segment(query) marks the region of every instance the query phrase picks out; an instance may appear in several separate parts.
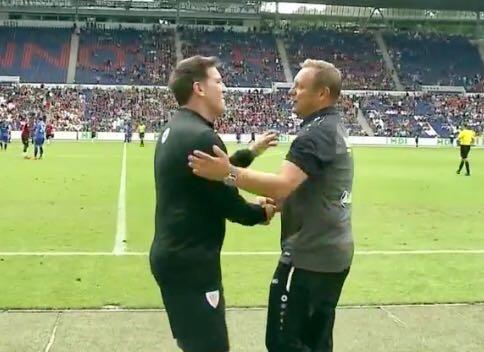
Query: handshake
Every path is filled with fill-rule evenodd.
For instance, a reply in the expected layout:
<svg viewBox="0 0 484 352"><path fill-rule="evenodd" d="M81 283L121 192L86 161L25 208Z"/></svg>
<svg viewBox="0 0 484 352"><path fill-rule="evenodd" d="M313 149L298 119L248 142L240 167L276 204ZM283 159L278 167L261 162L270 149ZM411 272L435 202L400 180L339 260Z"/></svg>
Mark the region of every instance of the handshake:
<svg viewBox="0 0 484 352"><path fill-rule="evenodd" d="M257 197L256 200L259 205L264 208L266 215L266 220L265 225L268 225L274 216L276 212L280 211L279 205L273 199L265 197Z"/></svg>

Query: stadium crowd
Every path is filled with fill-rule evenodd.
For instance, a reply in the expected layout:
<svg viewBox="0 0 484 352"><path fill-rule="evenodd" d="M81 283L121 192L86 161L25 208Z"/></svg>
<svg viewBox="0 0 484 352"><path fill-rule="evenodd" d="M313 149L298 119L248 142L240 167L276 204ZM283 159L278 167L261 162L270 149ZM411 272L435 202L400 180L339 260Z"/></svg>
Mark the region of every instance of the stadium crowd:
<svg viewBox="0 0 484 352"><path fill-rule="evenodd" d="M166 89L152 88L108 89L54 88L36 87L23 85L10 87L0 86L0 112L3 118L10 122L14 130L18 130L23 117L35 118L44 116L51 122L56 130L71 131L91 131L122 132L127 123L135 127L143 120L148 132L157 131L172 117L177 105L171 93ZM363 135L367 134L358 121L358 108L360 108L368 123L376 136L394 136L409 137L417 135L423 137L450 136L465 122L480 135L484 130L484 95L440 95L432 94L395 96L386 94L365 96L343 96L338 104L344 110L345 122L349 135ZM258 133L268 130L277 130L283 133L295 133L299 127L300 121L292 115L287 90L267 91L254 89L245 91L230 90L225 93L227 110L224 116L216 122L216 128L219 133Z"/></svg>
<svg viewBox="0 0 484 352"><path fill-rule="evenodd" d="M50 88L27 86L0 86L0 102L2 117L12 124L12 130L19 130L21 122L25 117L31 120L45 117L54 124L57 130L74 131L82 129L84 117L85 105L85 96L82 91L75 88Z"/></svg>
<svg viewBox="0 0 484 352"><path fill-rule="evenodd" d="M89 29L83 29L80 33L80 44L76 75L76 83L103 84L125 84L148 85L167 85L169 75L176 63L174 30L164 29L159 26L154 26L153 30L145 31L130 29L109 30Z"/></svg>
<svg viewBox="0 0 484 352"><path fill-rule="evenodd" d="M310 29L287 29L285 33L285 40L287 44L287 51L292 71L297 72L300 63L309 57L318 58L334 63L343 72L343 89L384 90L390 90L394 88L393 81L385 66L382 55L377 46L372 33L363 33L341 28L314 28Z"/></svg>
<svg viewBox="0 0 484 352"><path fill-rule="evenodd" d="M440 95L434 94L425 94L418 96L408 94L404 96L381 95L369 96L360 99L359 104L367 120L376 136L390 136L411 137L417 135L421 137L433 137L437 136L446 137L456 133L457 129L466 123L480 135L484 129L484 95L462 95L444 94Z"/></svg>
<svg viewBox="0 0 484 352"><path fill-rule="evenodd" d="M463 86L467 91L476 92L482 92L484 87L484 65L477 49L468 39L462 36L439 33L430 33L415 31L395 31L391 33L386 33L384 37L390 54L405 88L409 90L417 90L423 85Z"/></svg>
<svg viewBox="0 0 484 352"><path fill-rule="evenodd" d="M283 64L276 40L281 40L285 45L289 68L294 76L300 63L309 57L327 60L334 63L343 73L344 89L373 90L393 90L395 86L373 32L354 27L285 27L273 32L262 31L250 28L245 32L219 27L208 29L204 27L181 26L176 29L154 24L149 30L126 28L120 25L117 29L90 27L75 28L72 32L79 36L79 48L75 78L75 82L80 84L139 85L166 85L178 56L187 57L197 54L220 57L221 69L227 87L270 88L273 82L286 82ZM452 85L463 86L467 91L484 92L484 64L477 47L465 36L426 31L406 31L395 29L383 31L383 37L396 71L405 89L410 90L420 90L422 85ZM0 46L5 48L4 59L0 60L0 75L17 76L24 82L65 83L69 58L69 30L58 28L33 28L1 27L0 32ZM176 46L177 33L179 34L181 51L177 53Z"/></svg>
<svg viewBox="0 0 484 352"><path fill-rule="evenodd" d="M136 126L143 120L148 132L157 131L172 117L177 105L173 96L167 89L152 88L110 89L51 88L27 86L16 86L10 87L2 86L0 90L0 103L4 111L3 116L11 123L14 130L19 129L22 119L26 117L31 119L45 116L54 126L55 130L72 131L91 131L122 132L127 123ZM301 122L293 116L287 94L287 90L265 92L259 89L243 91L230 90L225 93L227 110L224 116L216 122L216 128L219 133L259 133L269 130L276 130L282 133L295 133ZM346 123L352 134L363 134L356 119L357 110L351 98L343 97L340 104L347 116Z"/></svg>
<svg viewBox="0 0 484 352"><path fill-rule="evenodd" d="M145 123L147 131L159 131L161 127L172 115L177 106L177 104L172 94L167 89L141 89L134 88L125 90L110 90L96 89L82 92L87 96L87 103L84 111L85 131L93 127L98 131L118 132L123 131L126 123L130 123L135 126L142 121Z"/></svg>
<svg viewBox="0 0 484 352"><path fill-rule="evenodd" d="M277 51L275 38L270 34L250 31L246 32L235 32L221 28L212 30L187 28L180 28L182 43L182 53L184 58L199 54L206 56L217 56L221 61L221 71L226 85L230 87L270 87L272 82L286 82L282 62Z"/></svg>

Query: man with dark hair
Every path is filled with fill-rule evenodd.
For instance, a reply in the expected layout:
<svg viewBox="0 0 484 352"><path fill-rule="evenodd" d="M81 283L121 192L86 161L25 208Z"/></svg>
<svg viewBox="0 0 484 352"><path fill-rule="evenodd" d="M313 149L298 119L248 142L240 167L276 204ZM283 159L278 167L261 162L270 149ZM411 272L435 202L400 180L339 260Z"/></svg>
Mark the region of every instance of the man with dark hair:
<svg viewBox="0 0 484 352"><path fill-rule="evenodd" d="M303 122L296 138L293 142L278 174L267 173L235 167L221 149L214 147L215 157L196 150L189 158L189 164L195 174L213 180L221 180L229 175L236 186L247 191L266 197L262 199L261 204L276 203L281 209L281 256L271 284L269 300L266 336L266 345L269 352L328 352L333 350L332 332L335 319L335 309L352 261L354 249L351 226L351 206L353 174L353 158L340 112L335 106L341 92L341 72L330 63L317 60L306 60L295 78L293 86L289 93L293 102L293 111Z"/></svg>
<svg viewBox="0 0 484 352"><path fill-rule="evenodd" d="M150 252L150 264L152 273L160 287L173 335L181 349L186 352L228 352L229 346L225 317L225 305L221 275L220 254L225 234L225 219L245 225L265 224L274 216L275 206L248 203L238 192L230 178L224 179L225 183L209 181L193 174L186 163L191 150L198 149L212 154L212 146L216 145L226 153L225 145L213 129L215 120L223 114L225 109L222 77L217 69L218 61L212 57L195 56L181 61L170 77L169 86L180 107L176 114L164 127L157 142L154 161L156 193L155 235ZM229 159L231 163L240 167L245 167L251 164L255 157L276 143L276 135L268 134L249 149L240 150Z"/></svg>
<svg viewBox="0 0 484 352"><path fill-rule="evenodd" d="M471 147L475 142L475 138L476 136L474 131L470 129L467 124L464 124L463 128L460 132L457 138L457 142L460 147L460 152L461 160L458 169L456 173L459 174L465 164L466 170L466 176L470 176L470 165L468 157Z"/></svg>

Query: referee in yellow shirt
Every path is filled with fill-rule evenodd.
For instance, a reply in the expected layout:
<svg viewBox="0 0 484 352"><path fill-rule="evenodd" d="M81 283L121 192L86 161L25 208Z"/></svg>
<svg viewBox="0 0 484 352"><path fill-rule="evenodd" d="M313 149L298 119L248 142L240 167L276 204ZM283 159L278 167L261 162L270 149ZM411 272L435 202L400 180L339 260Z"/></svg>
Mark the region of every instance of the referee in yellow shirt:
<svg viewBox="0 0 484 352"><path fill-rule="evenodd" d="M470 151L471 145L475 144L475 136L476 136L474 131L468 128L467 124L464 124L464 129L458 134L457 142L460 146L461 161L458 169L456 174L460 174L464 164L466 168L466 176L470 176L470 167L468 159L468 155Z"/></svg>
<svg viewBox="0 0 484 352"><path fill-rule="evenodd" d="M145 131L146 127L143 121L142 120L138 127L138 131L140 140L140 147L144 147L144 141Z"/></svg>

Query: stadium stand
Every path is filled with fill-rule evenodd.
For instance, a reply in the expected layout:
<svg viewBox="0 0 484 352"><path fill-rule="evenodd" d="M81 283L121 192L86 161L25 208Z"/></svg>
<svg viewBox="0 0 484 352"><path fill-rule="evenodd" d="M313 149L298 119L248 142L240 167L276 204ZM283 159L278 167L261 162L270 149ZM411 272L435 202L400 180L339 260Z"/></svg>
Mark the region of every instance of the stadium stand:
<svg viewBox="0 0 484 352"><path fill-rule="evenodd" d="M484 76L484 65L475 46L471 44L467 38L461 36L435 33L407 32L397 32L393 33L386 33L384 37L389 48L389 52L396 66L402 81L408 90L418 90L421 85L438 85L463 86L470 91L482 91Z"/></svg>
<svg viewBox="0 0 484 352"><path fill-rule="evenodd" d="M274 81L284 81L283 65L278 52L274 34L250 30L242 33L220 28L209 30L203 28L179 27L176 31L155 25L151 30L83 28L80 33L80 43L75 83L123 85L166 85L171 71L176 63L176 37L181 38L181 54L185 57L197 54L218 56L222 64L221 72L228 87L248 87L248 90L231 89L226 94L227 113L215 126L220 133L257 132L274 129L284 133L295 133L300 122L292 116L286 90L262 91L261 87L271 87ZM145 121L148 131L156 131L171 117L177 103L166 89L152 88L109 89L80 87L74 88L53 88L26 86L1 86L0 91L1 112L18 128L21 117L45 116L54 123L56 130L77 131L122 131L127 120L137 125L141 118ZM358 120L359 108L376 136L395 136L448 137L466 121L478 134L484 130L484 95L409 94L396 96L380 93L367 96L344 96L339 103L346 115L345 123L350 135L367 135ZM484 66L477 49L463 36L397 31L383 34L399 75L407 88L418 90L423 84L442 85L462 85L469 91L484 91ZM330 60L343 71L345 89L392 90L394 86L372 33L340 28L288 29L282 33L293 74L306 57ZM65 83L69 57L71 29L0 27L0 75L20 76L22 82Z"/></svg>
<svg viewBox="0 0 484 352"><path fill-rule="evenodd" d="M87 97L86 102L87 102L84 114L85 129L89 130L94 126L97 131L120 132L124 130L125 123L129 121L136 126L142 120L145 122L147 131L159 131L162 125L170 118L177 107L177 103L171 93L165 89L140 89L134 88L126 90L110 90L96 89L89 91L84 91Z"/></svg>
<svg viewBox="0 0 484 352"><path fill-rule="evenodd" d="M210 31L202 29L197 30L193 29L181 28L181 36L183 43L182 47L183 57L189 57L198 54L209 56L218 56L222 63L222 73L226 85L230 87L270 87L272 82L281 82L285 81L281 60L277 52L275 40L273 34L252 32L242 33L239 32L235 33L229 30L217 29Z"/></svg>
<svg viewBox="0 0 484 352"><path fill-rule="evenodd" d="M447 137L466 122L479 134L484 130L484 97L479 95L471 96L424 94L420 96L405 95L405 96L378 95L362 98L360 102L361 107L376 136L388 136L411 137L417 135L421 137Z"/></svg>
<svg viewBox="0 0 484 352"><path fill-rule="evenodd" d="M147 131L158 131L163 124L170 119L177 106L172 94L168 90L159 88L145 89L117 89L53 88L22 86L0 87L0 100L6 112L6 117L17 128L22 117L45 116L52 121L57 130L74 131L91 130L92 126L98 131L123 131L124 123L128 121L136 124L142 119L146 122ZM376 136L398 136L405 137L417 135L424 137L447 137L466 121L479 134L484 131L484 95L440 95L432 94L396 96L380 94L368 96L343 96L339 104L345 113L345 124L350 135L366 135L357 120L358 106L360 107ZM286 90L270 92L255 89L245 91L231 90L225 93L227 112L215 125L219 133L249 132L254 131L258 133L271 129L286 133L296 132L300 122L292 116Z"/></svg>
<svg viewBox="0 0 484 352"><path fill-rule="evenodd" d="M85 28L81 30L75 82L82 84L139 85L166 85L171 71L176 62L175 30L153 25L152 30L118 29L99 29ZM407 90L419 90L422 85L459 85L472 92L484 92L484 65L475 46L462 36L415 32L395 32L384 34L388 49L400 78ZM294 29L286 28L283 36L292 73L296 73L301 62L308 57L328 60L341 69L344 77L344 89L373 90L393 90L395 86L372 33L342 28L330 28ZM186 57L197 54L218 56L222 63L221 70L227 87L271 88L272 82L285 82L283 65L273 34L251 31L241 33L220 28L212 30L180 27L181 54ZM65 83L70 49L70 29L0 27L0 75L11 76L20 76L22 82L43 83Z"/></svg>
<svg viewBox="0 0 484 352"><path fill-rule="evenodd" d="M319 29L295 30L286 30L286 36L287 50L292 71L296 73L301 62L308 58L322 59L334 63L342 72L344 79L344 89L365 89L390 90L395 87L390 75L386 70L382 56L371 33L362 33L358 31L350 31L346 29Z"/></svg>
<svg viewBox="0 0 484 352"><path fill-rule="evenodd" d="M2 105L6 107L5 118L12 123L14 129L19 129L21 119L27 117L31 119L39 117L47 117L54 125L56 130L75 131L82 127L83 114L85 107L85 97L80 90L73 88L53 88L49 89L41 87L21 86L13 87L0 87L0 101L4 102Z"/></svg>
<svg viewBox="0 0 484 352"><path fill-rule="evenodd" d="M144 31L131 29L109 30L85 30L81 31L79 54L76 75L76 82L88 84L125 84L148 85L167 85L169 74L176 63L174 30L156 28L150 31Z"/></svg>
<svg viewBox="0 0 484 352"><path fill-rule="evenodd" d="M47 83L65 83L66 79L69 56L70 44L70 30L66 29L40 28L22 28L0 27L0 76L19 76L22 82Z"/></svg>
<svg viewBox="0 0 484 352"><path fill-rule="evenodd" d="M88 131L94 127L97 131L118 132L123 131L125 123L129 121L135 125L143 118L149 132L158 131L163 124L170 119L177 106L172 94L167 89L107 89L48 88L24 86L20 87L0 87L0 99L7 102L3 105L8 106L7 118L16 127L20 126L21 117L45 116L52 122L57 130L72 131ZM253 131L259 133L269 130L277 130L283 133L292 133L297 130L300 122L292 116L287 98L287 91L265 92L256 89L243 92L232 90L225 93L227 112L216 124L216 128L219 133L234 133L238 131L249 133ZM356 120L356 110L352 98L344 97L340 103L347 116L346 125L355 134L363 134Z"/></svg>

